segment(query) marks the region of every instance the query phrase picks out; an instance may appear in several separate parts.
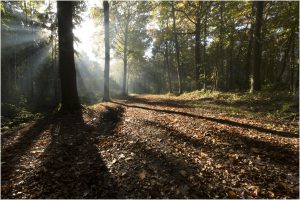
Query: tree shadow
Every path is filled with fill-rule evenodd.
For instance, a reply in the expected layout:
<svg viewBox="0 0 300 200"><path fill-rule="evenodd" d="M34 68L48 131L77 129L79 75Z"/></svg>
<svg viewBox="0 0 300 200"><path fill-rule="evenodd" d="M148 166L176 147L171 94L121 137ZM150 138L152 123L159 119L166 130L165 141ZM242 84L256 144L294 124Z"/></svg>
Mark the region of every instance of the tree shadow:
<svg viewBox="0 0 300 200"><path fill-rule="evenodd" d="M171 114L175 114L185 116L190 117L207 120L210 121L222 124L233 126L244 128L251 129L264 133L269 133L275 135L277 135L283 137L294 138L298 138L299 136L300 135L291 132L279 131L256 126L233 121L229 120L222 119L210 117L203 116L197 115L190 113L183 112L179 111L165 110L152 108L143 106L129 105L127 104L114 101L113 103L114 103L128 107L143 109L148 110L165 113Z"/></svg>
<svg viewBox="0 0 300 200"><path fill-rule="evenodd" d="M165 99L162 101L158 101L155 99L149 99L140 97L132 96L128 96L126 99L126 100L131 101L135 103L139 103L146 104L154 106L163 106L179 108L191 108L193 107L185 104L192 101L189 100L181 100Z"/></svg>
<svg viewBox="0 0 300 200"><path fill-rule="evenodd" d="M122 195L117 184L107 168L105 163L102 159L100 153L98 136L104 135L105 136L114 134L113 130L115 129L121 119L122 109L116 111L108 107L107 113L102 115L100 114L94 118L101 118L102 123L94 125L87 125L83 119L82 111L77 111L70 114L63 114L57 115L53 121L53 125L50 131L51 137L51 141L44 151L42 155L38 157L41 164L28 176L26 176L26 188L31 198L90 198L122 198ZM109 129L101 130L107 125ZM107 124L113 118L113 123Z"/></svg>
<svg viewBox="0 0 300 200"><path fill-rule="evenodd" d="M263 188L268 184L274 184L273 189L283 194L290 194L296 198L299 194L296 190L291 193L290 189L282 187L279 183L291 180L285 176L272 176L273 172L278 173L278 169L284 169L298 177L298 172L299 158L297 153L284 146L277 146L273 144L233 133L227 138L228 133L219 133L215 136L224 141L220 144L205 139L201 140L192 137L158 122L146 120L143 124L146 126L153 126L153 128L164 130L166 135L176 141L187 144L187 146L192 146L200 152L205 151L208 157L212 158L212 163L213 167L212 171L205 171L205 175L199 180L201 184L204 183L202 187L197 189L199 193L203 192L203 195L195 194L201 198L215 198L215 196L206 197L209 195L217 195L222 198L229 198L223 193L219 193L225 189L218 190L217 186L230 187L230 184L223 184L222 179L222 175L218 177L220 170L224 172L228 170L234 176L239 176L241 182L250 180L254 182L258 185ZM194 169L195 164L198 169L205 168L205 161L194 164L194 159L187 156L177 156L173 160L171 155L163 150L149 149L139 151L145 154L143 159L150 160L151 165L164 167L161 177L167 172L174 177L179 177L177 182L183 185L188 185L188 192L192 195L195 188L191 183L184 182L178 174L182 168L187 172L186 178L198 172ZM236 145L235 139L243 142L243 145ZM172 198L183 198L183 196L172 196ZM221 163L221 168L216 167L217 163ZM238 169L248 169L242 173ZM237 154L238 159L230 157ZM212 188L207 185L210 183L214 185ZM252 152L252 147L258 148ZM178 152L174 148L171 152ZM186 162L177 162L178 159ZM193 196L188 196L188 198L193 198ZM266 195L261 197L268 198ZM248 164L251 160L252 164ZM298 184L297 181L293 183Z"/></svg>
<svg viewBox="0 0 300 200"><path fill-rule="evenodd" d="M9 181L9 179L14 171L22 156L26 154L33 144L38 140L40 135L44 131L48 128L52 121L53 117L54 116L50 115L40 119L26 131L25 130L15 144L13 144L4 149L2 146L1 153L1 162L5 164L1 164L1 183L4 184L4 183ZM12 138L10 138L5 138L5 140L8 140ZM3 142L3 137L1 142L2 144ZM2 193L2 195L6 195L3 192Z"/></svg>
<svg viewBox="0 0 300 200"><path fill-rule="evenodd" d="M42 165L37 173L38 176L34 177L33 178L36 185L41 188L40 193L35 193L38 195L32 198L121 198L122 196L119 191L117 183L114 180L99 153L97 135L103 134L103 132L99 132L95 134L95 130L90 126L88 126L84 123L81 112L77 112L72 114L62 116L57 119L56 130L51 130L51 135L52 139L51 143L44 152L45 158L42 162ZM104 114L102 117L103 124L97 124L101 127L104 127L107 122L113 114ZM115 121L116 123L109 125L112 131L119 121ZM104 135L109 135L114 133L107 133L107 129Z"/></svg>
<svg viewBox="0 0 300 200"><path fill-rule="evenodd" d="M179 199L186 198L195 198L197 199L202 198L206 199L210 197L208 193L207 184L202 180L196 177L195 175L197 164L190 160L186 163L186 158L179 158L161 151L147 147L146 143L140 142L132 143L131 150L136 153L138 159L132 163L133 167L129 168L131 176L133 176L139 172L141 168L144 169L147 178L143 181L139 181L135 182L135 177L129 177L136 184L132 184L136 187L131 189L135 196L132 198L175 198ZM141 165L141 160L147 164L145 166ZM179 173L183 169L187 173L185 174ZM213 175L207 172L206 176L211 176ZM193 175L193 181L188 179Z"/></svg>
<svg viewBox="0 0 300 200"><path fill-rule="evenodd" d="M247 154L251 153L255 155L261 155L265 158L268 158L268 162L273 163L277 165L292 166L298 166L299 163L298 154L291 150L288 146L276 145L269 142L264 141L257 139L244 136L240 134L235 133L231 133L223 129L220 134L213 130L213 136L229 144L231 149L235 150L235 152L239 152L247 155ZM222 144L215 145L207 141L204 143L203 141L191 137L166 125L154 121L144 120L144 125L150 125L156 128L158 127L166 131L170 137L178 141L184 142L196 148L208 147L213 149L214 148L221 148ZM238 145L236 145L236 141L242 141ZM254 151L256 152L251 152L253 148L258 149Z"/></svg>

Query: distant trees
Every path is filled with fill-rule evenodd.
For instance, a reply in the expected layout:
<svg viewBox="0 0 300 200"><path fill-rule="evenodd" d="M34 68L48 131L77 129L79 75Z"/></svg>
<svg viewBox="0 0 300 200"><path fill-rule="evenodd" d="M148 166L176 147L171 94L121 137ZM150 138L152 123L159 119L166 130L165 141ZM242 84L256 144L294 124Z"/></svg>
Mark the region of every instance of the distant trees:
<svg viewBox="0 0 300 200"><path fill-rule="evenodd" d="M109 40L110 42L109 36L110 38L109 29L109 5L108 1L103 1L104 16L104 20L105 38L105 60L104 79L104 88L103 101L108 101L110 100L109 89L109 79L110 61L110 47Z"/></svg>
<svg viewBox="0 0 300 200"><path fill-rule="evenodd" d="M187 1L165 2L110 2L104 1L105 56L104 85L102 77L96 88L104 88L103 100L109 100L109 45L111 41L114 57L121 59L123 70L119 73L121 81L117 81L115 93L119 92L126 96L130 92L149 93L182 92L196 90L237 90L254 92L263 89L281 89L295 93L299 88L299 18L298 11L300 2L282 2L278 1L262 2L195 2ZM46 4L42 2L30 1L2 1L1 5L2 41L1 78L2 102L6 103L39 105L48 104L57 105L61 98L63 109L72 110L80 107L76 86L76 73L74 65L74 53L72 27L72 19L75 25L79 23L82 9L81 2L57 2L58 14L53 10L53 3ZM81 83L79 91L85 90L85 86ZM102 19L102 14L97 18L98 24ZM96 38L102 41L101 34ZM101 89L97 95L103 94Z"/></svg>
<svg viewBox="0 0 300 200"><path fill-rule="evenodd" d="M72 20L73 16L73 2L69 1L70 2L64 1L58 1L57 4L58 29L59 47L59 68L61 84L61 95L62 93L61 99L62 105L61 109L68 111L79 109L80 105L77 91L76 74L74 56L73 37L74 37L72 32L73 26Z"/></svg>
<svg viewBox="0 0 300 200"><path fill-rule="evenodd" d="M297 11L299 7L299 2L200 2L179 1L175 2L158 2L153 13L153 18L164 25L159 25L159 29L150 31L157 33L152 35L154 43L152 51L159 52L164 50L166 59L159 61L156 54L148 61L153 63L153 68L157 68L161 65L169 70L162 71L161 77L171 77L173 89L182 92L196 89L235 90L257 91L263 88L275 89L284 88L291 91L295 91L295 82L298 89L298 70L299 66L297 61L299 45L298 30L299 19ZM168 86L170 81L166 78L163 87L165 92L171 91ZM155 77L150 83L149 90L156 91ZM177 66L182 66L179 72ZM158 73L159 69L154 70ZM177 74L181 75L179 79Z"/></svg>
<svg viewBox="0 0 300 200"><path fill-rule="evenodd" d="M123 61L123 70L122 91L122 95L126 96L128 93L128 80L130 79L128 71L132 70L138 73L141 71L139 70L133 70L134 67L139 67L145 61L144 54L146 50L149 40L147 33L146 27L149 16L149 11L152 3L140 1L119 2L112 2L110 11L112 22L111 30L112 34L112 45L115 52L114 56L121 58ZM131 61L132 65L132 69L128 67ZM141 77L137 74L136 77Z"/></svg>

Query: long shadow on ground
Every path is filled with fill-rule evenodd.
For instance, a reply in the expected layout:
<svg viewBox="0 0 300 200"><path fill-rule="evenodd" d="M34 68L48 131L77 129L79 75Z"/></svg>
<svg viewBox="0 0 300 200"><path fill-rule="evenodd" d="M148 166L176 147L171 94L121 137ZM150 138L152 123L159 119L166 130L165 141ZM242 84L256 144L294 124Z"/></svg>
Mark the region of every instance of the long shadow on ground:
<svg viewBox="0 0 300 200"><path fill-rule="evenodd" d="M189 108L193 107L185 104L193 101L189 100L180 100L164 99L164 101L156 101L158 100L151 101L150 99L138 97L133 96L129 96L125 99L136 103L149 104L147 105L160 106L165 106L179 108Z"/></svg>
<svg viewBox="0 0 300 200"><path fill-rule="evenodd" d="M268 142L253 138L248 137L235 133L231 133L225 130L223 130L220 132L213 131L212 136L230 144L230 148L233 149L240 154L244 154L246 155L252 153L256 155L260 154L265 161L273 164L285 166L291 168L295 166L297 168L299 161L298 154L290 149L289 150L289 146L276 145ZM185 142L190 145L196 148L201 148L208 145L207 140L205 143L201 140L193 138L190 136L180 132L166 125L152 121L146 120L142 123L149 126L150 125L154 127L158 127L166 131L170 137L183 143ZM223 146L220 144L215 148L220 148ZM256 148L254 153L251 150L252 148ZM211 144L210 148L215 145ZM235 142L240 140L240 143ZM219 158L224 160L224 157Z"/></svg>
<svg viewBox="0 0 300 200"><path fill-rule="evenodd" d="M2 145L1 152L1 185L3 185L7 183L13 174L17 164L21 161L22 156L24 156L35 142L37 140L38 140L42 132L48 128L53 116L50 115L40 119L34 124L25 131L15 143L5 148L4 149ZM6 194L6 191L3 191L3 189L1 186L1 196L7 198L9 194ZM2 138L2 141L11 139L11 137L4 137L6 138ZM11 134L14 136L17 134L13 133Z"/></svg>
<svg viewBox="0 0 300 200"><path fill-rule="evenodd" d="M195 175L196 169L197 164L193 161L187 158L180 158L175 156L171 154L167 154L164 152L154 148L149 148L145 142L137 142L131 145L132 151L136 153L140 160L144 160L147 164L142 168L146 169L146 173L149 181L145 181L135 184L135 188L133 190L136 195L132 198L179 198L210 198L208 192L207 184L204 182L205 180L198 179ZM135 168L131 167L133 171L129 174L137 174L137 172L134 172ZM138 162L133 164L133 166L138 166L142 163ZM181 174L180 171L185 170L187 174ZM207 176L212 176L212 173L207 173ZM191 179L195 179L192 182ZM133 178L130 179L134 180ZM163 195L166 194L167 196Z"/></svg>
<svg viewBox="0 0 300 200"><path fill-rule="evenodd" d="M283 169L287 169L288 172L299 176L298 170L299 160L297 153L289 150L287 147L279 146L266 142L236 134L226 133L216 133L215 137L230 144L229 146L222 144L217 144L203 139L199 140L158 122L146 120L145 119L142 126L151 126L156 129L158 128L164 130L166 135L175 141L179 141L181 143L187 143L187 145L199 150L210 152L209 155L216 162L224 164L228 161L228 167L232 167L237 169L241 168L245 170L249 163L240 162L247 158L253 161L256 168L256 170L246 170L243 174L235 171L229 170L232 173L239 173L242 182L246 180L255 182L262 187L266 187L267 184L274 184L274 190L279 193L291 195L295 198L299 195L299 191L297 190L290 191L289 189L282 187L280 183L281 179L286 179L285 175L280 177L270 175L275 170L269 172L269 167L274 165ZM211 198L210 194L215 194L226 197L216 186L225 184L222 183L222 177L218 177L217 174L207 172L203 180L198 180L201 187L196 189L190 180L184 178L189 176L183 176L179 173L182 168L189 174L195 174L195 170L193 171L194 162L187 157L182 157L181 159L185 160L188 159L188 162L180 162L180 159L175 157L171 158L170 154L166 154L162 151L157 152L149 149L145 149L141 151L143 159L148 160L152 165L163 169L164 173L162 176L166 173L169 173L179 185L187 185L188 194L193 196L187 196L192 199L195 196L201 198ZM213 177L215 187L211 188L207 187L204 179L211 179ZM241 158L230 160L230 155L232 155L235 154ZM264 164L262 165L260 161L257 163L256 157L259 154ZM241 141L243 144L236 145L234 138ZM251 151L252 147L258 148L255 152ZM175 196L171 198L182 198L185 196ZM204 168L205 163L201 163L200 166ZM215 173L219 172L219 169L215 169ZM268 198L268 196L264 196L263 198Z"/></svg>
<svg viewBox="0 0 300 200"><path fill-rule="evenodd" d="M53 127L50 131L51 137L51 142L46 148L42 156L40 156L41 164L35 172L25 180L26 190L30 195L30 198L118 198L122 198L117 185L107 168L99 153L98 144L98 137L102 135L111 135L118 123L121 119L123 109L109 109L101 116L95 116L100 119L100 122L94 126L89 126L84 123L81 111L75 112L71 114L57 116L53 122ZM11 193L2 195L2 198L12 198ZM107 126L109 127L105 130L101 130L101 127ZM113 120L113 123L106 123Z"/></svg>
<svg viewBox="0 0 300 200"><path fill-rule="evenodd" d="M182 115L184 116L191 117L195 118L202 119L219 123L243 128L252 129L256 130L260 132L270 133L276 135L283 136L281 137L297 138L300 136L299 135L294 133L269 129L248 124L246 124L229 120L222 119L210 117L203 116L197 115L190 113L185 112L168 110L158 109L142 106L133 105L129 104L126 104L118 102L114 102L114 103L128 107L143 109L148 110L165 113L172 114ZM131 102L134 103L136 102Z"/></svg>

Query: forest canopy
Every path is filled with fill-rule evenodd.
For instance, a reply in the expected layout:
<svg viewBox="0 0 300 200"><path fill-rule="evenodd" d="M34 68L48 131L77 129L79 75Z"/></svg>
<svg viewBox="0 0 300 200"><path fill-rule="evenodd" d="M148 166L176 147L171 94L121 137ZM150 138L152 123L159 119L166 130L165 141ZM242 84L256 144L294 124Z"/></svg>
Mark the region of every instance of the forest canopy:
<svg viewBox="0 0 300 200"><path fill-rule="evenodd" d="M131 93L182 93L197 90L239 91L268 90L280 90L293 93L298 92L299 72L298 54L299 48L299 19L298 14L299 2L268 1L261 3L254 2L180 1L109 1L109 18L110 26L109 30L110 64L110 95L115 96ZM1 1L1 36L2 102L10 104L29 104L34 107L54 107L61 101L61 87L58 63L59 51L57 9L56 1ZM103 95L104 75L104 20L103 7L100 1L78 1L73 3L73 13L74 53L75 59L77 88L80 102L86 104L94 103L102 99Z"/></svg>

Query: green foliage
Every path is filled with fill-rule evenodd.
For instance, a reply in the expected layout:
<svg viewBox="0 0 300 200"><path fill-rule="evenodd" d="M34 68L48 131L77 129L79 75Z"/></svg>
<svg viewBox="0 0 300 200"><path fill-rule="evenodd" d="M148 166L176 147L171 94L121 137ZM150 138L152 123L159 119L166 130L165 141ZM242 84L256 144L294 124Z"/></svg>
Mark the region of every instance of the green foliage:
<svg viewBox="0 0 300 200"><path fill-rule="evenodd" d="M204 91L196 90L196 91L184 93L176 98L176 99L185 101L187 105L198 107L202 107L220 110L221 111L233 115L245 115L251 117L271 117L285 119L296 119L299 115L299 103L298 98L295 99L293 95L288 95L284 92L280 91L272 91L264 90L260 92L255 93L241 92L231 92L209 91Z"/></svg>

